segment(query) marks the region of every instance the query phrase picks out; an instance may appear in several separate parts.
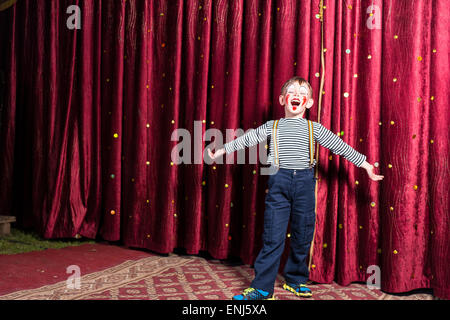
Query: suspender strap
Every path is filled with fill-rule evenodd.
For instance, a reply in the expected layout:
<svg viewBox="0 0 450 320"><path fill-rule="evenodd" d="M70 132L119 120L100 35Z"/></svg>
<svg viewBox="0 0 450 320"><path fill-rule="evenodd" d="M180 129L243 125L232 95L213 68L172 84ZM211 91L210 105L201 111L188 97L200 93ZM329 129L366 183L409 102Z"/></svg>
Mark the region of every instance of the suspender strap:
<svg viewBox="0 0 450 320"><path fill-rule="evenodd" d="M274 144L275 161L274 165L277 166L279 166L279 162L278 145L278 124L279 120L275 120L273 124L273 125L272 135Z"/></svg>
<svg viewBox="0 0 450 320"><path fill-rule="evenodd" d="M309 143L310 164L311 168L312 167L314 159L314 138L313 125L312 121L308 120L307 119L308 125Z"/></svg>

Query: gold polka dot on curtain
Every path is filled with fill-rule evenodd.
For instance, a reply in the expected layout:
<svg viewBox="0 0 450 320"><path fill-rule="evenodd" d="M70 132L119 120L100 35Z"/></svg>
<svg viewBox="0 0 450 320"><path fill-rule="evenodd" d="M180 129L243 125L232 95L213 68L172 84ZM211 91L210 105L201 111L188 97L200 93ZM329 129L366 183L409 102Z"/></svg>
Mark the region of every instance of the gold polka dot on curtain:
<svg viewBox="0 0 450 320"><path fill-rule="evenodd" d="M18 0L0 0L0 11L6 10L7 9L14 5L17 1Z"/></svg>

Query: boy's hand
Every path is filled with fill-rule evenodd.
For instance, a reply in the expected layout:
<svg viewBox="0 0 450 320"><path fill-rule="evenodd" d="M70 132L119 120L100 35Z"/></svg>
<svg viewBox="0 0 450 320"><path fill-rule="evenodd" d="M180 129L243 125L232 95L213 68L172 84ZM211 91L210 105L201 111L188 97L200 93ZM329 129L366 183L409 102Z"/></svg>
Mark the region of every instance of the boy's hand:
<svg viewBox="0 0 450 320"><path fill-rule="evenodd" d="M212 149L208 149L208 154L211 159L214 160L218 158L224 154L226 153L224 152L226 152L224 148L222 148L217 150L216 150L214 154L211 150Z"/></svg>
<svg viewBox="0 0 450 320"><path fill-rule="evenodd" d="M384 179L384 176L375 174L374 171L374 166L369 163L365 161L364 162L364 163L360 166L366 170L369 177L371 179L375 181L380 181Z"/></svg>

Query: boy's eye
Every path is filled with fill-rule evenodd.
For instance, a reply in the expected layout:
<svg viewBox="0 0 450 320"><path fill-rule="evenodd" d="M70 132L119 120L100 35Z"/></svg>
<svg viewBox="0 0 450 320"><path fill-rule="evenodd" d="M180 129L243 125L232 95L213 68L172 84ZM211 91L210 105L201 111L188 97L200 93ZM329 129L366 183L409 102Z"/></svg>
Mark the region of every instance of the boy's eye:
<svg viewBox="0 0 450 320"><path fill-rule="evenodd" d="M302 91L303 92L299 92L298 95L308 95L308 92ZM293 92L287 92L287 94L291 95L295 95L297 93Z"/></svg>

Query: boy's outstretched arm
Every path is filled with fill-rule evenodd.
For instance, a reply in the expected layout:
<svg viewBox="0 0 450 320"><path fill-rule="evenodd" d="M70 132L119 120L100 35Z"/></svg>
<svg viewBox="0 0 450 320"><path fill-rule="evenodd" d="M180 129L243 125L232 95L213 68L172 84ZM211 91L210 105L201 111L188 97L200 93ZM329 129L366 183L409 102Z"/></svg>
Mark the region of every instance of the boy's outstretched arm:
<svg viewBox="0 0 450 320"><path fill-rule="evenodd" d="M371 179L375 181L378 181L383 180L384 176L375 174L374 171L374 166L369 163L366 161L364 161L361 166L363 168L366 170L369 177Z"/></svg>
<svg viewBox="0 0 450 320"><path fill-rule="evenodd" d="M319 123L315 123L314 136L317 141L324 147L330 149L334 153L342 156L357 166L365 169L370 179L374 181L379 181L383 180L384 176L375 174L374 171L374 166L366 161L367 157L360 153L344 142L341 138L336 135Z"/></svg>
<svg viewBox="0 0 450 320"><path fill-rule="evenodd" d="M223 148L217 149L214 153L208 148L208 154L211 159L214 160L226 153L228 154L233 152L239 150L255 145L265 140L270 133L271 135L271 129L273 121L269 121L255 129L250 129L248 132L232 141L225 144Z"/></svg>

